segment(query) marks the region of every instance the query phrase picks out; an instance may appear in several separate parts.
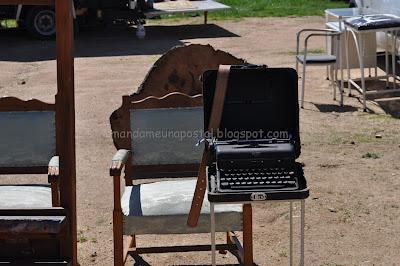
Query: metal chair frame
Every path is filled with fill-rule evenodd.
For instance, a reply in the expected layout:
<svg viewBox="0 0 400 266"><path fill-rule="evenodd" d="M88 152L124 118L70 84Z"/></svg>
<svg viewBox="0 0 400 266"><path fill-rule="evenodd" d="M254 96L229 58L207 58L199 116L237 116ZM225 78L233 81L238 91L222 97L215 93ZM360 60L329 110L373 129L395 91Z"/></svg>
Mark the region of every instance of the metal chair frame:
<svg viewBox="0 0 400 266"><path fill-rule="evenodd" d="M304 108L305 82L307 61L308 47L309 40L313 37L322 37L329 38L327 37L336 38L337 43L336 48L336 59L334 62L330 62L312 63L312 65L326 66L330 66L330 70L331 82L334 96L333 99L336 100L336 87L338 84L337 74L339 68L341 73L341 78L339 86L340 98L339 102L342 107L343 103L343 89L344 85L342 61L341 58L340 39L342 33L334 30L328 29L303 29L297 33L296 56L296 71L298 72L299 67L299 63L303 63L302 75L302 80L301 103L301 108ZM297 58L300 53L300 39L303 32L312 32L306 36L304 42L304 53L303 62L302 62ZM339 67L337 65L339 58Z"/></svg>

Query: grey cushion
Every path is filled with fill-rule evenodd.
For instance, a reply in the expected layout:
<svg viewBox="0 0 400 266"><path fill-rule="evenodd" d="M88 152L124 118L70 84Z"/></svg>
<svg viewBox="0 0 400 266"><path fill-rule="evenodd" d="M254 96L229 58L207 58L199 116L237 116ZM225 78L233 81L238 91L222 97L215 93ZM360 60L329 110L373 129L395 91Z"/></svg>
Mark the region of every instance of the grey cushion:
<svg viewBox="0 0 400 266"><path fill-rule="evenodd" d="M318 54L307 54L306 59L306 63L309 64L328 64L332 63L332 64L336 62L336 56L332 55ZM297 55L297 60L303 64L304 64L304 55Z"/></svg>
<svg viewBox="0 0 400 266"><path fill-rule="evenodd" d="M20 209L43 208L52 208L51 188L47 186L23 185L25 186L0 185L0 209ZM17 234L34 233L50 233L52 234L59 233L66 219L65 216L0 216L0 233L13 233Z"/></svg>
<svg viewBox="0 0 400 266"><path fill-rule="evenodd" d="M203 146L196 146L196 143L202 138L203 128L203 108L199 107L189 107L185 108L137 109L130 110L131 113L133 164L138 165L157 165L180 164L195 164L200 162L203 150Z"/></svg>
<svg viewBox="0 0 400 266"><path fill-rule="evenodd" d="M30 185L22 186L0 185L0 209L6 209L10 208L12 209L35 208L48 208L52 207L52 202L51 191L50 187L46 186L28 186Z"/></svg>
<svg viewBox="0 0 400 266"><path fill-rule="evenodd" d="M175 234L198 233L205 233L210 232L209 202L205 198L202 208L201 215L198 226L194 228L187 226L187 216L189 212L196 183L196 180L183 180L181 181L164 181L126 187L121 202L124 215L124 234ZM231 231L238 231L242 230L242 205L236 204L225 204L223 205L216 205L216 228L218 232Z"/></svg>
<svg viewBox="0 0 400 266"><path fill-rule="evenodd" d="M400 20L397 16L391 15L381 14L377 14L375 15L368 15L349 18L344 21L345 24L350 27L359 31L370 30L383 29L396 28L400 27Z"/></svg>
<svg viewBox="0 0 400 266"><path fill-rule="evenodd" d="M56 151L55 126L55 111L19 111L17 112L0 112L0 166L7 167L47 166L49 161Z"/></svg>

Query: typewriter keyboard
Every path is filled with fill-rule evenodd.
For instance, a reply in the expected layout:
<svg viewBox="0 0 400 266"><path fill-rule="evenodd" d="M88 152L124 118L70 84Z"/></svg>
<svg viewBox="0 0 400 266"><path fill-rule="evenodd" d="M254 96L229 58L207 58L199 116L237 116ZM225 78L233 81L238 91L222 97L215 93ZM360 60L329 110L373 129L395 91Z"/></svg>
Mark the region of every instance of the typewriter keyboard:
<svg viewBox="0 0 400 266"><path fill-rule="evenodd" d="M298 188L298 184L295 172L293 169L283 168L232 168L230 169L219 169L219 186L221 190L248 190L271 189L287 189L289 190Z"/></svg>

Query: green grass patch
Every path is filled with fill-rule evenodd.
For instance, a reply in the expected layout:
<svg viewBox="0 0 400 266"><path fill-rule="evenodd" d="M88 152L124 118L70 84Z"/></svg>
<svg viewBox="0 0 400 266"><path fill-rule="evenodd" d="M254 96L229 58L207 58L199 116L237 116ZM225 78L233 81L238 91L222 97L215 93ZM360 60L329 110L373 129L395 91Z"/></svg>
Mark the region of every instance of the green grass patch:
<svg viewBox="0 0 400 266"><path fill-rule="evenodd" d="M380 158L380 155L376 153L372 152L368 152L362 156L362 158L371 159L376 159Z"/></svg>
<svg viewBox="0 0 400 266"><path fill-rule="evenodd" d="M274 17L297 16L321 16L324 14L324 10L330 8L334 8L347 7L348 5L343 1L321 0L221 0L218 1L231 7L231 9L217 12L211 14L211 17L216 18L230 18L253 17Z"/></svg>
<svg viewBox="0 0 400 266"><path fill-rule="evenodd" d="M0 20L0 28L16 28L18 26L16 20Z"/></svg>
<svg viewBox="0 0 400 266"><path fill-rule="evenodd" d="M214 12L210 12L209 16L210 18L219 20L224 19L238 19L246 17L276 17L299 16L323 16L325 9L332 8L341 8L348 7L348 4L343 0L336 1L330 0L216 0L219 2L231 7L231 9ZM197 14L176 14L174 15L166 15L161 17L174 20L179 20L183 18L192 17Z"/></svg>
<svg viewBox="0 0 400 266"><path fill-rule="evenodd" d="M325 50L326 49L320 48L316 48L314 49L309 49L307 50L307 54L322 54L326 53ZM296 51L286 51L288 52L283 52L283 54L291 55L292 56L297 55ZM304 54L304 50L302 51L300 51L299 54Z"/></svg>

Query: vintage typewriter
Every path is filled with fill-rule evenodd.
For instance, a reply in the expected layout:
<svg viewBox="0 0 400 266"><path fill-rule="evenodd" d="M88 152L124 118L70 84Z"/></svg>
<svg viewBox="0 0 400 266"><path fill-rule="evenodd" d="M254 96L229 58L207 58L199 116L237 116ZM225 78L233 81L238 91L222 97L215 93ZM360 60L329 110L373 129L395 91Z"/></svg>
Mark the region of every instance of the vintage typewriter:
<svg viewBox="0 0 400 266"><path fill-rule="evenodd" d="M230 71L226 93L219 130L209 137L207 143L211 156L207 166L208 188L208 200L214 202L226 202L264 200L304 199L308 197L309 192L301 164L296 161L300 154L299 117L297 90L297 74L293 69L275 68L268 68L264 66L233 66ZM217 71L209 71L203 74L203 93L204 99L205 125L209 123L217 76Z"/></svg>

